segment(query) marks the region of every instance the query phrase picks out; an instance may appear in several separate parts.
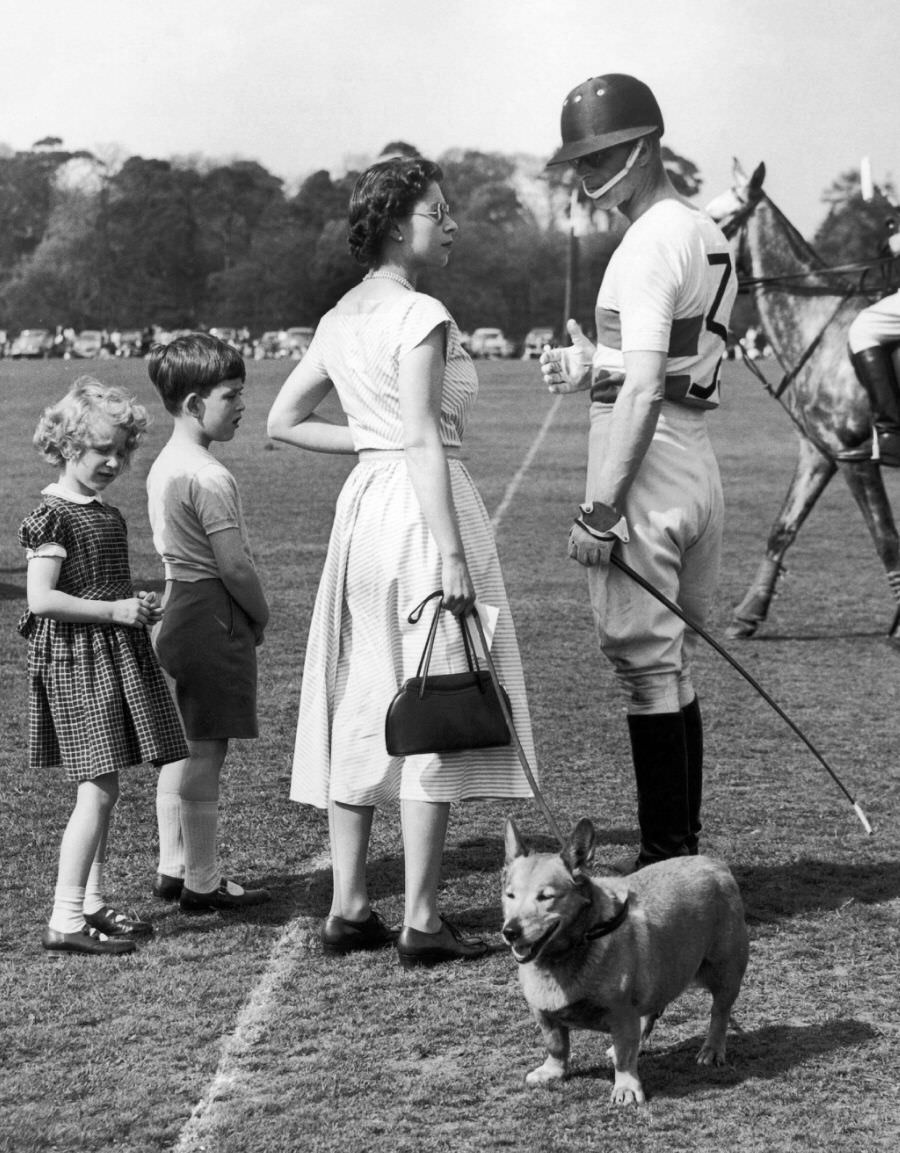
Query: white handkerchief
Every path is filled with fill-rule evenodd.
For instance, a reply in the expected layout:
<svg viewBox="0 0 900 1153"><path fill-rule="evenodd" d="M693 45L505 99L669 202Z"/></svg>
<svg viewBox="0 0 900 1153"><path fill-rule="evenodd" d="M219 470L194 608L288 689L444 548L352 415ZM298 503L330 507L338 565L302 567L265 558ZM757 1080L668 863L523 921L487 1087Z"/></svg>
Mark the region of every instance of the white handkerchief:
<svg viewBox="0 0 900 1153"><path fill-rule="evenodd" d="M477 611L480 619L488 648L492 648L492 642L495 629L499 614L499 608L485 603L479 600L476 604ZM475 626L475 634L477 638L477 626Z"/></svg>

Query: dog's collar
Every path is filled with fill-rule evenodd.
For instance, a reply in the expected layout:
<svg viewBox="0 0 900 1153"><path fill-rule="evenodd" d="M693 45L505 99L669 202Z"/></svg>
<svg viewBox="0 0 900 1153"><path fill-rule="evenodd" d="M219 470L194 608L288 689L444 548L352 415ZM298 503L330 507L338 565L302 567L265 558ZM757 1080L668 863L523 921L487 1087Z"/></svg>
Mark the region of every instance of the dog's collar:
<svg viewBox="0 0 900 1153"><path fill-rule="evenodd" d="M585 940L594 940L610 934L623 924L628 914L629 899L625 898L622 906L615 916L609 920L594 926L585 933Z"/></svg>

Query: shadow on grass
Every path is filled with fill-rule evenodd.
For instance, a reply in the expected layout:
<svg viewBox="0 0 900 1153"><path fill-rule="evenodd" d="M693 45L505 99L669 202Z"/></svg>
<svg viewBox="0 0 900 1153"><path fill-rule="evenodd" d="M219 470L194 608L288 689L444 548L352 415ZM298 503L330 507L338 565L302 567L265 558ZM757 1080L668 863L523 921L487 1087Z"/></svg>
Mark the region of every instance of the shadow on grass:
<svg viewBox="0 0 900 1153"><path fill-rule="evenodd" d="M749 1080L768 1080L780 1078L793 1068L840 1050L858 1047L879 1037L878 1031L870 1024L852 1019L841 1019L808 1025L773 1025L747 1032L729 1032L727 1066L716 1068L696 1065L696 1057L705 1039L700 1035L671 1048L650 1048L640 1056L639 1073L648 1097L680 1098L696 1094L702 1091L731 1089ZM612 1081L612 1064L608 1061L573 1070L570 1078Z"/></svg>
<svg viewBox="0 0 900 1153"><path fill-rule="evenodd" d="M502 835L468 838L447 847L442 860L441 875L442 885L449 887L459 880L468 877L473 878L472 891L483 893L485 876L495 880L491 887L492 899L489 904L472 904L461 910L448 909L448 916L458 917L466 927L492 932L498 929L502 919L500 907L500 875L503 867L504 849ZM306 872L302 871L256 876L244 882L254 887L263 886L272 891L273 901L238 915L259 925L282 926L299 917L324 919L330 907L332 892L332 874L330 866L314 868ZM402 901L404 888L404 867L402 853L370 857L368 864L369 892L373 904ZM636 836L635 830L598 830L598 837L604 844L633 843ZM553 836L541 834L529 837L529 845L535 852L556 852L560 847ZM195 920L184 917L187 925L173 924L170 932L194 931ZM164 921L181 916L176 905L155 919ZM209 922L206 929L215 930L218 918L217 914L202 915L198 920Z"/></svg>
<svg viewBox="0 0 900 1153"><path fill-rule="evenodd" d="M743 894L748 922L768 922L780 920L808 912L835 910L855 901L865 904L878 904L900 896L900 863L891 861L851 864L805 858L798 861L770 866L751 865L747 866L733 865L732 870Z"/></svg>

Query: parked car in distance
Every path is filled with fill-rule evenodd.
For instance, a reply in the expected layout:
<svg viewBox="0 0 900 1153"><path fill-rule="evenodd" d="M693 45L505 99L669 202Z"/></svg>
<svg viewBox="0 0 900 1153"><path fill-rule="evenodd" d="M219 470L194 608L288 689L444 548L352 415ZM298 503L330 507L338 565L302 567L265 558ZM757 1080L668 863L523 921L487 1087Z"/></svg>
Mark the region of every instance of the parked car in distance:
<svg viewBox="0 0 900 1153"><path fill-rule="evenodd" d="M254 349L254 359L278 358L281 354L279 336L278 331L270 330L263 333L255 344Z"/></svg>
<svg viewBox="0 0 900 1153"><path fill-rule="evenodd" d="M513 356L515 351L513 343L507 339L500 328L488 327L483 327L474 329L469 340L469 352L472 357L499 358L507 358Z"/></svg>
<svg viewBox="0 0 900 1153"><path fill-rule="evenodd" d="M556 342L554 331L551 327L535 327L528 332L525 338L522 354L522 359L539 358L545 345L555 346Z"/></svg>
<svg viewBox="0 0 900 1153"><path fill-rule="evenodd" d="M209 335L210 335L236 348L239 347L238 333L236 328L225 326L218 326L209 328Z"/></svg>
<svg viewBox="0 0 900 1153"><path fill-rule="evenodd" d="M286 355L299 360L306 352L312 340L315 331L313 327L305 326L296 326L286 329Z"/></svg>
<svg viewBox="0 0 900 1153"><path fill-rule="evenodd" d="M35 329L23 329L13 341L10 350L10 356L14 358L26 357L33 358L48 357L52 352L54 339L53 335L48 329L42 328Z"/></svg>
<svg viewBox="0 0 900 1153"><path fill-rule="evenodd" d="M123 358L139 357L143 355L143 332L139 329L122 330L116 355Z"/></svg>
<svg viewBox="0 0 900 1153"><path fill-rule="evenodd" d="M98 330L82 330L75 338L71 347L71 356L79 358L92 358L99 356L103 343L103 334Z"/></svg>

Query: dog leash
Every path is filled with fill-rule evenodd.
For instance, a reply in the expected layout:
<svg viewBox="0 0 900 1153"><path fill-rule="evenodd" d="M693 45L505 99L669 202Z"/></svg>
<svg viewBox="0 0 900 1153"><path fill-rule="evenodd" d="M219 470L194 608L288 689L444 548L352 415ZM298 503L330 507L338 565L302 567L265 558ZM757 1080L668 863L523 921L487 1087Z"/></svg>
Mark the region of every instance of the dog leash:
<svg viewBox="0 0 900 1153"><path fill-rule="evenodd" d="M477 608L473 607L471 614L475 621L477 631L479 635L486 662L501 710L517 752L520 763L533 793L535 801L542 812L551 830L563 849L566 845L566 841L539 787L524 750L514 724L510 710L507 705L490 651Z"/></svg>

